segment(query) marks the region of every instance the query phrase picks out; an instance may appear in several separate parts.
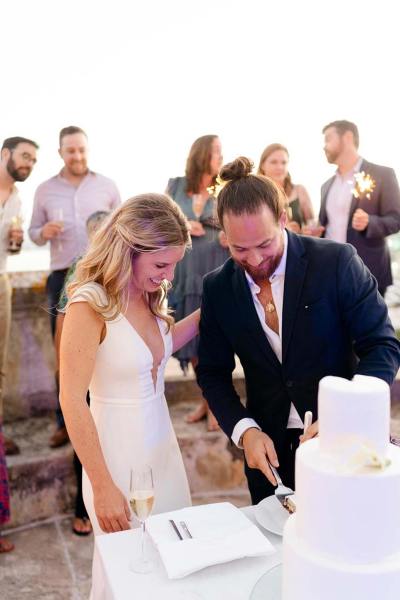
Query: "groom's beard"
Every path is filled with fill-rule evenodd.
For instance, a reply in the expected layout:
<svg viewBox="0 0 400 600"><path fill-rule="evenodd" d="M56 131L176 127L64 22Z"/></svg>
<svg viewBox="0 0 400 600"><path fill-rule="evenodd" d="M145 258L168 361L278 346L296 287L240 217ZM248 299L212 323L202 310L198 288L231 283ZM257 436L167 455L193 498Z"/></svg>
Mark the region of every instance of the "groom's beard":
<svg viewBox="0 0 400 600"><path fill-rule="evenodd" d="M283 254L283 250L281 254L277 255L264 261L257 267L251 266L245 261L241 261L234 259L235 263L239 266L246 270L255 282L268 280L275 271L279 264Z"/></svg>

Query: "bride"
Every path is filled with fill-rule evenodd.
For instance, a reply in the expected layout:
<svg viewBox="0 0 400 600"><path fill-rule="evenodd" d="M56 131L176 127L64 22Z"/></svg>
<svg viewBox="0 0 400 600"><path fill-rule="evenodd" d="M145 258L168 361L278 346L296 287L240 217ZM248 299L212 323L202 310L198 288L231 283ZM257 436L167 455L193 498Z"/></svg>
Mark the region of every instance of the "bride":
<svg viewBox="0 0 400 600"><path fill-rule="evenodd" d="M190 493L181 455L172 426L164 393L164 371L168 358L198 333L199 310L176 324L165 309L167 288L173 279L175 266L190 245L187 221L177 204L166 195L144 194L130 199L112 213L95 236L87 253L79 262L74 280L68 287L68 302L61 343L60 400L71 441L83 465L83 496L95 534L130 529L130 513L128 501L130 469L148 464L153 470L155 493L154 513L162 512L190 505ZM89 410L85 397L90 389L91 406Z"/></svg>

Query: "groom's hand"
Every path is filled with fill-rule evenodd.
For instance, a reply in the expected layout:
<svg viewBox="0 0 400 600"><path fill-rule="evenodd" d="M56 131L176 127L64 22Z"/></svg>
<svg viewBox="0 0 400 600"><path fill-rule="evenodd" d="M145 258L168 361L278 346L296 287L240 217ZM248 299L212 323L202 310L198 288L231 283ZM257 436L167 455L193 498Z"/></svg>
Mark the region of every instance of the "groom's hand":
<svg viewBox="0 0 400 600"><path fill-rule="evenodd" d="M279 467L277 456L272 439L267 435L261 431L255 428L249 428L243 435L242 442L247 463L250 468L256 468L260 470L271 483L272 485L277 486L276 481L269 466L268 461L275 467Z"/></svg>

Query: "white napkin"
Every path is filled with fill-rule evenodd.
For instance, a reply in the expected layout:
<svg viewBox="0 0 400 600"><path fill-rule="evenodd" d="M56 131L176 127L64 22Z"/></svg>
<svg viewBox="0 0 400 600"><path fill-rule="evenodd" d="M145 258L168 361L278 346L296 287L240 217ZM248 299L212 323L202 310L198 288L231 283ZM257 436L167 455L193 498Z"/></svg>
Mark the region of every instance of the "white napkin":
<svg viewBox="0 0 400 600"><path fill-rule="evenodd" d="M165 568L170 579L181 578L209 566L219 564L246 557L254 557L272 554L276 551L273 546L254 524L238 509L230 503L225 502L185 508L175 511L152 516L146 522L147 530L158 550ZM168 519L173 519L184 537L183 541L179 539ZM179 523L184 520L193 538L186 538L183 530Z"/></svg>

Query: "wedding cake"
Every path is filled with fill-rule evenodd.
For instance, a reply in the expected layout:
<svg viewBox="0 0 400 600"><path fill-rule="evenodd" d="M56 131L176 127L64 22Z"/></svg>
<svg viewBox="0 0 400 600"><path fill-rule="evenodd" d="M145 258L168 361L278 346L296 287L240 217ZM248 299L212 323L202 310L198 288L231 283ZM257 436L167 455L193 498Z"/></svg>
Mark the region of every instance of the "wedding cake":
<svg viewBox="0 0 400 600"><path fill-rule="evenodd" d="M283 540L283 600L398 600L400 596L400 448L389 443L390 411L390 397L388 384L379 379L356 375L352 381L334 377L326 377L321 380L319 388L319 436L301 445L296 454L296 511L288 520L285 526Z"/></svg>

